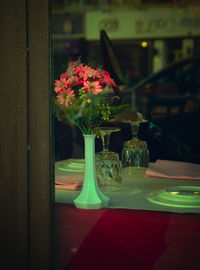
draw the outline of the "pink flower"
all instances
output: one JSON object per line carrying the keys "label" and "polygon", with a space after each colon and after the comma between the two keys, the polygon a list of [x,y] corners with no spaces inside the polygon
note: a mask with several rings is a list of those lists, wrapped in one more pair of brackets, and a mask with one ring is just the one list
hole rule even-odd
{"label": "pink flower", "polygon": [[76,61],[70,62],[68,65],[68,67],[64,74],[66,77],[69,77],[75,74],[76,69],[78,66],[78,60]]}
{"label": "pink flower", "polygon": [[91,81],[88,81],[84,82],[84,89],[87,91],[91,91],[96,95],[102,91],[103,90],[101,85],[100,85],[99,81],[95,81],[89,82]]}
{"label": "pink flower", "polygon": [[75,74],[79,76],[80,78],[81,76],[81,75],[83,72],[84,68],[84,64],[82,62],[79,66],[75,67],[74,66],[74,70]]}
{"label": "pink flower", "polygon": [[61,80],[56,80],[55,82],[55,86],[54,90],[56,93],[60,93],[63,89],[65,87],[66,79],[66,78],[61,76],[60,79]]}
{"label": "pink flower", "polygon": [[84,67],[81,74],[80,74],[84,81],[88,80],[88,79],[97,77],[97,74],[98,72],[92,68],[88,67],[89,66],[84,66]]}
{"label": "pink flower", "polygon": [[66,107],[70,106],[69,105],[73,100],[75,96],[74,91],[70,88],[64,88],[62,92],[61,92],[57,95],[57,99],[59,104],[64,106]]}

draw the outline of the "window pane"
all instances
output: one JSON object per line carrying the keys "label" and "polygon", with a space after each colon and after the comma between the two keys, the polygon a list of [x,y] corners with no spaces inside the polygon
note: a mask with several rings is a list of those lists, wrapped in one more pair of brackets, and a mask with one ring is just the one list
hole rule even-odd
{"label": "window pane", "polygon": [[[59,122],[56,116],[57,107],[55,105],[55,144],[56,162],[55,166],[56,186],[56,200],[59,219],[59,229],[67,228],[63,236],[69,244],[62,242],[63,247],[60,262],[64,266],[70,266],[72,258],[72,265],[78,267],[78,261],[79,251],[87,250],[85,244],[96,229],[104,235],[97,233],[97,242],[99,246],[102,238],[107,253],[107,243],[104,238],[109,239],[110,231],[105,231],[109,223],[118,230],[113,237],[117,242],[126,230],[122,220],[127,224],[127,215],[131,218],[139,213],[139,217],[145,216],[141,226],[148,220],[147,215],[151,212],[155,227],[159,228],[158,223],[165,218],[169,218],[169,213],[179,216],[180,212],[186,218],[188,212],[198,215],[200,211],[199,205],[199,181],[200,147],[199,140],[200,134],[199,119],[200,115],[199,86],[199,51],[200,39],[197,30],[199,26],[199,5],[188,6],[184,1],[182,6],[176,1],[170,4],[162,4],[157,1],[110,1],[106,0],[98,1],[53,1],[52,18],[52,46],[53,86],[56,79],[61,81],[58,93],[54,93],[54,98],[63,90],[62,85],[64,79],[65,88],[73,88],[75,80],[70,84],[65,83],[72,73],[65,73],[68,65],[79,59],[83,63],[99,70],[105,70],[110,73],[112,79],[116,82],[117,86],[110,89],[105,101],[112,100],[112,105],[119,109],[121,105],[129,104],[125,110],[111,120],[104,119],[100,126],[118,128],[110,134],[108,148],[110,160],[117,156],[121,167],[111,165],[106,173],[104,162],[99,173],[97,169],[97,185],[102,193],[111,200],[105,209],[87,211],[74,208],[74,201],[83,189],[85,161],[85,148],[83,131],[72,123]],[[104,149],[101,137],[95,137],[95,156]],[[69,107],[69,91],[59,101]],[[88,93],[88,88],[82,88],[84,77],[79,85],[79,94]],[[113,175],[114,167],[118,169],[120,181],[115,181]],[[87,105],[96,100],[97,94],[94,99],[90,98],[84,101]],[[101,216],[105,217],[105,225],[96,228],[102,221]],[[98,101],[92,116],[99,112]],[[152,264],[162,263],[157,256]],[[114,256],[113,260],[120,266],[121,261]],[[88,83],[94,83],[94,72]],[[69,220],[68,226],[63,217],[65,214]],[[119,223],[122,228],[114,226],[113,222]],[[147,260],[148,269],[151,269],[150,260]],[[100,109],[105,112],[104,102]],[[102,252],[108,260],[109,255]],[[64,73],[67,78],[60,77]],[[157,216],[160,221],[155,222]],[[66,248],[68,253],[64,254]]]}

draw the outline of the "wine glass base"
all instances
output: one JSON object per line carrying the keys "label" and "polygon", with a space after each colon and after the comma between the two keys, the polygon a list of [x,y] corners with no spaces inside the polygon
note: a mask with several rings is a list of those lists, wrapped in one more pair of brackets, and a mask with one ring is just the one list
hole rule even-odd
{"label": "wine glass base", "polygon": [[149,152],[148,147],[146,141],[144,141],[137,139],[131,139],[133,140],[126,141],[122,150],[122,158],[121,156],[122,164],[123,168],[128,167],[148,167],[149,161]]}

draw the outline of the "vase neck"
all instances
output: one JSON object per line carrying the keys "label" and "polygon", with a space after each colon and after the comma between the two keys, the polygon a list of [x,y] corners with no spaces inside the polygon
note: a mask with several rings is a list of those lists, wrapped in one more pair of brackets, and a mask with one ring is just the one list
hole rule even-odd
{"label": "vase neck", "polygon": [[97,135],[91,134],[92,135],[87,135],[83,134],[84,138],[84,145],[85,159],[89,160],[89,162],[87,162],[92,164],[94,162],[95,148],[95,136]]}

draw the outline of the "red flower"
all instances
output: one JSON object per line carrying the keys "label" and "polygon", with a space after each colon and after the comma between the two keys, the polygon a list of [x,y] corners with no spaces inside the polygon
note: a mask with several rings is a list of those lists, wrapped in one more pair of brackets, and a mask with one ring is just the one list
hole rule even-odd
{"label": "red flower", "polygon": [[[73,90],[77,90],[72,88],[75,86],[79,86],[84,91],[91,91],[96,95],[105,89],[110,86],[112,87],[112,86],[116,87],[114,80],[110,78],[110,73],[100,68],[98,68],[94,69],[88,66],[81,63],[77,60],[70,63],[65,73],[64,73],[60,76],[60,80],[56,80],[55,82],[55,86],[54,91],[58,94],[62,94],[59,98],[59,102],[62,102],[64,93],[67,95],[66,91],[70,92],[69,89]],[[63,102],[68,106],[68,101]],[[72,95],[75,95],[74,91]]]}
{"label": "red flower", "polygon": [[107,86],[112,86],[116,87],[116,85],[114,81],[110,76],[110,73],[104,70],[102,70],[103,75],[102,84],[109,85]]}

